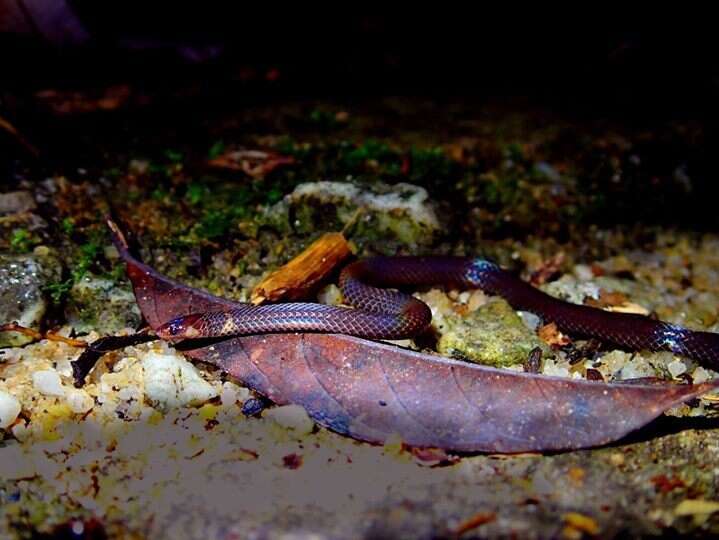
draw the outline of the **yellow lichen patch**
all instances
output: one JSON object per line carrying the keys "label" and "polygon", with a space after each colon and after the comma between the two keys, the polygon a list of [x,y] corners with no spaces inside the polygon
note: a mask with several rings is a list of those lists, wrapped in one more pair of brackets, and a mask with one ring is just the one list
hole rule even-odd
{"label": "yellow lichen patch", "polygon": [[257,304],[267,301],[290,300],[297,300],[305,297],[346,258],[352,253],[348,244],[342,233],[326,233],[288,263],[272,273],[256,286],[252,292],[251,297],[252,303]]}

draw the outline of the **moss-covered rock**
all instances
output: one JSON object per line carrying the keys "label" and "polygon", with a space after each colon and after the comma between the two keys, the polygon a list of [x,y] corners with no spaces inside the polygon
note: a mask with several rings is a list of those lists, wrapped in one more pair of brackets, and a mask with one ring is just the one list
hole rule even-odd
{"label": "moss-covered rock", "polygon": [[437,345],[438,351],[442,354],[461,358],[483,364],[495,366],[506,366],[523,362],[535,347],[547,348],[527,327],[507,302],[501,299],[497,299],[482,306],[465,316],[451,315],[444,317],[441,323],[441,336]]}
{"label": "moss-covered rock", "polygon": [[112,334],[129,327],[133,328],[139,325],[141,318],[134,296],[129,286],[122,286],[111,280],[100,278],[89,274],[73,285],[69,293],[65,316],[69,323],[79,332],[97,331],[101,334]]}
{"label": "moss-covered rock", "polygon": [[[22,326],[38,330],[48,307],[46,296],[44,290],[50,283],[57,280],[61,274],[61,264],[52,251],[41,245],[30,254],[16,255],[0,255],[0,324],[16,322]],[[32,340],[30,337],[14,332],[0,332],[0,347],[17,346],[24,344]]]}
{"label": "moss-covered rock", "polygon": [[433,242],[440,228],[439,220],[424,188],[406,183],[391,185],[379,183],[371,187],[360,186],[347,182],[324,182],[301,183],[276,209],[288,211],[291,226],[300,233],[309,233],[319,230],[340,230],[352,222],[352,238],[360,243],[367,241],[375,243],[378,247],[400,244],[412,246],[429,245]]}

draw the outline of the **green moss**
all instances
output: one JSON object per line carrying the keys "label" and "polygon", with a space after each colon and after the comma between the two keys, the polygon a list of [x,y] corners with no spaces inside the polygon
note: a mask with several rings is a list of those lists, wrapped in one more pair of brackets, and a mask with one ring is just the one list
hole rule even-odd
{"label": "green moss", "polygon": [[77,331],[86,332],[94,330],[102,334],[112,334],[128,327],[136,327],[140,321],[140,313],[133,294],[129,286],[122,286],[115,283],[111,280],[89,274],[73,285],[69,292],[66,314],[67,319]]}
{"label": "green moss", "polygon": [[224,153],[226,148],[224,141],[218,140],[212,145],[208,151],[208,159],[214,159],[218,157]]}
{"label": "green moss", "polygon": [[10,243],[11,250],[16,253],[24,253],[29,252],[34,242],[33,236],[27,229],[19,228],[13,231],[11,236]]}

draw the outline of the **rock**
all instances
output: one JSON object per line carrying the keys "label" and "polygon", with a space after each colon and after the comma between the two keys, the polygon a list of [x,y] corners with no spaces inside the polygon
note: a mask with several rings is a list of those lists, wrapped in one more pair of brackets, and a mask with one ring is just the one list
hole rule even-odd
{"label": "rock", "polygon": [[145,394],[150,400],[161,407],[166,409],[188,405],[200,404],[218,395],[216,389],[203,379],[196,368],[181,356],[174,354],[163,354],[155,352],[149,352],[143,358]]}
{"label": "rock", "polygon": [[70,291],[66,311],[66,318],[77,332],[83,332],[96,331],[104,336],[116,333],[126,328],[135,328],[140,324],[141,316],[133,294],[129,286],[123,287],[108,279],[89,275],[73,285]]}
{"label": "rock", "polygon": [[33,386],[38,392],[48,396],[56,396],[60,397],[65,396],[66,390],[62,384],[59,373],[56,371],[51,369],[37,371],[32,374]]}
{"label": "rock", "polygon": [[465,316],[452,315],[444,317],[442,333],[437,345],[438,352],[445,355],[456,356],[479,363],[495,366],[506,366],[523,362],[534,347],[548,348],[526,326],[522,320],[506,301],[497,298]]}
{"label": "rock", "polygon": [[669,372],[673,378],[677,378],[688,370],[686,364],[679,359],[676,358],[667,364],[667,368]]}
{"label": "rock", "polygon": [[0,390],[0,429],[6,429],[14,423],[21,411],[21,405],[17,399],[11,394],[4,391]]}
{"label": "rock", "polygon": [[37,206],[32,194],[28,191],[13,191],[15,192],[0,193],[0,215],[4,215],[28,212],[34,210]]}
{"label": "rock", "polygon": [[[61,274],[60,263],[54,255],[46,249],[37,248],[33,254],[23,255],[0,255],[0,324],[16,322],[21,325],[29,328],[38,329],[48,307],[43,289],[50,283],[57,280]],[[0,332],[0,347],[19,346],[31,341],[30,337],[12,332]]]}
{"label": "rock", "polygon": [[392,240],[396,243],[412,245],[430,245],[440,228],[439,220],[424,188],[406,183],[399,183],[394,185],[376,184],[371,187],[357,185],[347,182],[334,182],[322,181],[301,184],[274,208],[275,212],[286,213],[294,217],[293,228],[298,231],[311,232],[321,228],[327,230],[340,230],[349,223],[353,222],[353,239],[362,238],[379,241],[380,245]]}
{"label": "rock", "polygon": [[267,410],[263,416],[267,418],[271,419],[284,428],[293,430],[296,435],[305,435],[311,433],[314,428],[314,423],[302,406],[296,405],[286,405]]}
{"label": "rock", "polygon": [[91,410],[94,405],[94,400],[85,390],[72,388],[68,390],[65,395],[66,402],[74,414],[83,414]]}

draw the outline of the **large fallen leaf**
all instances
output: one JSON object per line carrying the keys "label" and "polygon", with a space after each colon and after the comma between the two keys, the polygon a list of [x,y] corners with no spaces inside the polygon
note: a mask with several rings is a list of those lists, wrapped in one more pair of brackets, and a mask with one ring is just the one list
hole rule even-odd
{"label": "large fallen leaf", "polygon": [[[644,425],[669,408],[715,388],[719,382],[696,385],[637,385],[609,384],[500,370],[406,350],[395,346],[342,335],[330,334],[272,334],[234,338],[184,352],[188,357],[215,364],[279,404],[301,404],[318,424],[351,437],[379,443],[397,435],[409,445],[466,451],[511,452],[581,448],[609,443]],[[214,296],[169,279],[129,255],[120,236],[115,240],[127,266],[139,307],[153,329],[170,319],[189,313],[221,309],[235,305],[232,301]]]}

